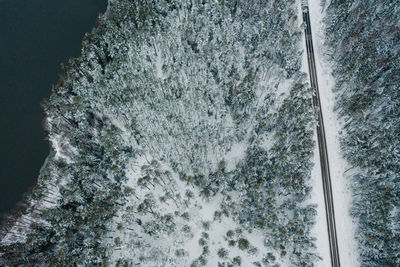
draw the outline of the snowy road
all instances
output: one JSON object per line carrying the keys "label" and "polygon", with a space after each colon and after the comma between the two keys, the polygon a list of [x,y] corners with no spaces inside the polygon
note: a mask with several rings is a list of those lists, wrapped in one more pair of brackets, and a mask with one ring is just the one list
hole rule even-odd
{"label": "snowy road", "polygon": [[335,217],[331,182],[327,149],[324,126],[320,101],[318,83],[315,63],[314,52],[311,29],[310,18],[308,9],[303,9],[303,20],[306,25],[305,36],[307,51],[307,55],[311,87],[314,88],[315,92],[313,96],[313,105],[318,109],[318,117],[317,134],[319,149],[321,169],[322,176],[325,205],[327,224],[329,239],[330,253],[332,266],[336,267],[340,266],[339,253],[335,221]]}

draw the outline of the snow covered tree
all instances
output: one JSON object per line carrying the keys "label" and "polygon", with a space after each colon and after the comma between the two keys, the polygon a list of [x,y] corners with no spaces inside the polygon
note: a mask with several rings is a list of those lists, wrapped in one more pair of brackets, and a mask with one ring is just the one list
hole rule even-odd
{"label": "snow covered tree", "polygon": [[381,2],[369,1],[332,1],[327,7],[326,26],[327,44],[331,49],[329,53],[334,65],[333,73],[336,80],[335,90],[337,95],[336,109],[344,123],[341,138],[342,149],[352,168],[349,172],[354,198],[352,213],[357,219],[358,223],[356,236],[358,241],[361,264],[367,266],[398,266],[400,262],[399,212],[400,208],[399,196],[400,182],[400,152],[398,148],[400,144],[400,112],[398,107],[400,103],[399,78],[400,52],[398,21],[400,11],[398,2]]}

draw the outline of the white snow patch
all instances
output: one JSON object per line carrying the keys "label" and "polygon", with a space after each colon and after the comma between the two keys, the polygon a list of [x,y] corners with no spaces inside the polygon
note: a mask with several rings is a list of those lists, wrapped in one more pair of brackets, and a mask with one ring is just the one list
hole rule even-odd
{"label": "white snow patch", "polygon": [[159,79],[165,79],[165,76],[162,69],[163,63],[162,53],[159,48],[155,41],[153,43],[155,51],[156,57],[155,68],[156,66],[156,74]]}
{"label": "white snow patch", "polygon": [[54,135],[50,137],[50,139],[51,145],[56,153],[55,155],[55,159],[58,160],[64,160],[67,164],[72,163],[72,161],[68,155],[68,148],[71,147],[67,142],[63,140],[62,136],[58,135]]}
{"label": "white snow patch", "polygon": [[[57,160],[62,160],[69,164],[73,162],[73,161],[70,156],[78,154],[78,150],[68,142],[68,138],[62,135],[50,134],[49,139],[51,146],[55,152],[54,158]],[[49,125],[51,125],[52,118],[48,117],[46,118],[48,126]]]}
{"label": "white snow patch", "polygon": [[234,143],[231,148],[229,152],[225,155],[226,167],[227,171],[229,172],[234,170],[239,162],[244,159],[246,155],[246,151],[248,146],[247,139],[245,139],[245,140],[239,143]]}
{"label": "white snow patch", "polygon": [[201,203],[201,207],[199,211],[198,212],[200,217],[205,221],[212,221],[214,217],[214,212],[218,210],[219,210],[222,197],[221,195],[218,195],[211,200],[213,201],[204,201]]}

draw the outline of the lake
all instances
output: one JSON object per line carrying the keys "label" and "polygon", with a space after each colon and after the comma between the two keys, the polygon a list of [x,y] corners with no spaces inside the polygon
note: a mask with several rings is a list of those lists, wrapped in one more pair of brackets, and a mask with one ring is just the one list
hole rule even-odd
{"label": "lake", "polygon": [[49,144],[44,139],[44,132],[42,128],[42,123],[44,115],[40,105],[41,100],[50,95],[51,85],[56,83],[61,72],[60,63],[65,62],[71,57],[79,56],[81,47],[81,41],[85,33],[90,31],[95,25],[98,14],[104,12],[107,6],[107,0],[0,0],[0,123],[1,127],[0,136],[0,213],[9,212],[21,198],[24,192],[33,185],[37,177],[46,157],[49,153]]}

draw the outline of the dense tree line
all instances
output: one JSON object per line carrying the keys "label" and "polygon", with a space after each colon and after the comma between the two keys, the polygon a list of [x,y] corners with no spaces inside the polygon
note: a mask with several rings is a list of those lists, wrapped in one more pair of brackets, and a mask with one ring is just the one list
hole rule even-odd
{"label": "dense tree line", "polygon": [[344,123],[341,138],[342,149],[353,168],[351,177],[354,200],[352,213],[358,221],[357,234],[361,264],[365,266],[398,266],[400,262],[400,201],[400,108],[400,30],[399,26],[400,6],[397,1],[332,1],[327,7],[326,25],[327,43],[334,67],[333,73],[336,80],[335,90],[337,95],[336,109]]}

